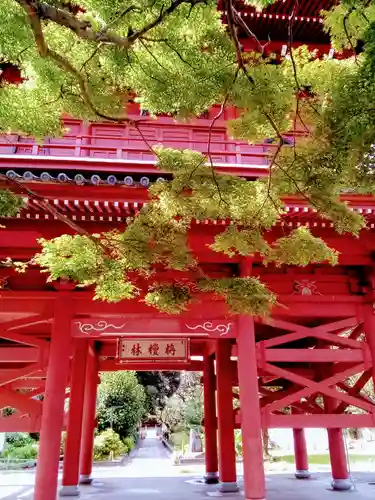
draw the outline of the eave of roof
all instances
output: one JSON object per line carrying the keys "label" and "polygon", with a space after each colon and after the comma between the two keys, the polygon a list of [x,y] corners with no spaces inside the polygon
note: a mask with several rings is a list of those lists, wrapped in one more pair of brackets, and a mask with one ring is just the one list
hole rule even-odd
{"label": "eave of roof", "polygon": [[[133,218],[148,202],[148,192],[146,188],[141,186],[128,186],[104,185],[100,186],[88,185],[84,186],[68,183],[46,182],[24,182],[25,187],[34,191],[61,213],[76,221],[88,221],[127,222],[128,217]],[[303,198],[291,196],[284,199],[286,206],[286,212],[282,217],[280,224],[293,227],[303,225],[314,227],[334,227],[331,222],[320,217],[316,210],[308,206]],[[375,197],[371,195],[362,195],[348,194],[342,197],[349,203],[353,210],[365,216],[371,228],[375,227]],[[54,216],[49,213],[31,196],[24,196],[26,207],[19,215],[18,219],[53,220]],[[231,225],[231,220],[214,220],[206,219],[193,221],[198,225]]]}

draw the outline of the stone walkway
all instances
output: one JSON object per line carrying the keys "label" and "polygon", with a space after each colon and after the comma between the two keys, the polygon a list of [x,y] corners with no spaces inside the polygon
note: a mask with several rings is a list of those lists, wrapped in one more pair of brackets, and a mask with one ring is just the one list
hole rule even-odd
{"label": "stone walkway", "polygon": [[[224,497],[228,500],[244,500],[243,493],[235,494],[219,494],[216,486],[208,486],[199,481],[203,473],[203,466],[173,466],[170,456],[151,431],[126,466],[102,466],[94,469],[95,480],[91,486],[81,486],[81,500],[200,500],[220,497]],[[362,500],[375,498],[375,485],[370,485],[371,481],[375,481],[375,473],[357,472],[353,474],[354,486],[353,491],[340,493],[329,490],[330,475],[323,473],[316,474],[310,481],[296,481],[291,473],[273,474],[267,475],[267,500]],[[18,473],[0,473],[0,500],[31,500],[33,495],[34,471]],[[238,484],[242,487],[241,477]]]}

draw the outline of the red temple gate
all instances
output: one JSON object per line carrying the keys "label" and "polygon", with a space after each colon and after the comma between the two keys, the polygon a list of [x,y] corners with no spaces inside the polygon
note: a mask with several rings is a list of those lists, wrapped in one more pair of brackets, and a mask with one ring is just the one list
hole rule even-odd
{"label": "red temple gate", "polygon": [[[90,482],[98,371],[123,369],[148,370],[195,370],[204,372],[207,483],[216,481],[219,472],[222,491],[237,490],[233,429],[241,426],[244,438],[244,462],[246,499],[265,498],[261,428],[283,427],[294,429],[297,477],[309,477],[308,464],[303,428],[326,427],[328,431],[334,486],[341,490],[350,486],[344,444],[341,429],[374,426],[374,403],[361,392],[373,375],[374,343],[373,339],[374,319],[370,266],[359,267],[368,272],[367,285],[362,274],[355,275],[345,267],[334,269],[312,267],[301,274],[275,270],[262,276],[278,294],[283,307],[275,308],[273,317],[268,319],[228,316],[222,303],[207,299],[179,317],[171,317],[153,312],[143,304],[132,302],[112,304],[92,302],[90,292],[69,288],[69,284],[56,284],[54,289],[33,279],[34,271],[23,277],[7,276],[10,290],[1,291],[0,395],[3,407],[14,407],[17,413],[0,419],[0,431],[42,432],[35,498],[52,499],[51,491],[56,491],[61,429],[66,425],[68,433],[62,493],[76,493],[80,472],[83,483]],[[126,364],[118,364],[118,338],[165,344],[168,339],[190,339],[189,359],[149,361],[128,359]],[[67,386],[70,387],[71,409],[69,416],[63,417]],[[233,410],[233,387],[239,387],[240,409]],[[43,403],[32,397],[42,393],[46,396]],[[251,266],[243,263],[243,273],[251,272]],[[354,413],[345,413],[349,407],[359,409]],[[253,263],[252,272],[261,270]],[[217,390],[217,411],[215,401],[215,386]]]}
{"label": "red temple gate", "polygon": [[[222,491],[237,491],[233,428],[242,427],[246,500],[260,500],[266,497],[261,429],[281,427],[294,429],[296,478],[309,478],[304,427],[327,427],[334,489],[350,489],[342,428],[375,426],[375,403],[362,392],[367,382],[374,378],[375,342],[374,290],[375,200],[372,196],[347,196],[348,203],[367,217],[369,229],[358,238],[334,234],[331,223],[322,220],[298,198],[286,199],[288,211],[271,235],[277,238],[285,227],[306,226],[340,252],[339,266],[310,266],[304,269],[264,267],[260,260],[248,261],[215,253],[206,246],[228,221],[196,221],[189,236],[189,243],[206,274],[216,277],[258,275],[278,294],[280,304],[269,319],[230,316],[223,303],[206,296],[177,318],[157,313],[138,301],[115,304],[92,302],[92,293],[65,283],[49,284],[36,267],[21,275],[6,267],[0,268],[0,407],[16,409],[13,415],[0,418],[0,431],[41,432],[35,500],[56,500],[61,430],[68,429],[61,495],[79,495],[78,483],[90,484],[98,372],[122,369],[137,370],[186,370],[203,371],[205,407],[206,482],[218,482]],[[0,259],[30,259],[38,249],[37,238],[49,238],[72,231],[57,217],[60,212],[92,233],[122,227],[147,201],[146,187],[164,174],[155,170],[155,159],[137,132],[127,126],[104,123],[84,124],[76,120],[66,120],[69,131],[64,139],[47,139],[42,146],[30,139],[13,135],[0,139],[0,170],[18,180],[37,194],[25,196],[26,206],[18,218],[7,220],[5,229],[0,230]],[[212,126],[215,109],[189,125],[178,125],[167,117],[142,122],[142,129],[149,142],[206,152],[210,126],[212,130],[210,152],[217,169],[251,179],[267,175],[267,154],[273,146],[269,144],[250,145],[228,139],[224,122],[234,114],[230,109]],[[304,43],[326,54],[330,51],[329,39],[321,32],[319,10],[332,4],[328,1],[301,2],[300,15],[295,18],[294,46]],[[137,344],[149,340],[166,348],[168,339],[189,343],[189,351],[175,359],[127,359],[125,363],[118,363],[118,340],[133,338]],[[262,14],[248,8],[240,12],[265,34],[269,28],[277,35],[268,49],[280,52],[287,38],[289,3],[276,4]],[[70,397],[70,415],[64,415],[65,398]],[[241,408],[233,410],[233,397],[239,398]],[[140,115],[134,103],[128,112]],[[250,49],[252,44],[245,38],[244,47]],[[44,393],[44,402],[33,398]],[[168,273],[160,272],[160,278],[168,278]]]}

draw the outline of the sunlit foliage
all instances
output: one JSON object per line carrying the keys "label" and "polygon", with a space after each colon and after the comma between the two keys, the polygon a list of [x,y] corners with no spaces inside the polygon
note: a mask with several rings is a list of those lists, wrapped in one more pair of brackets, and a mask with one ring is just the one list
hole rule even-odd
{"label": "sunlit foliage", "polygon": [[[189,231],[195,220],[224,219],[232,222],[211,244],[212,250],[243,258],[260,254],[266,263],[301,265],[323,262],[337,264],[338,254],[303,226],[277,240],[270,240],[267,235],[285,213],[283,195],[298,195],[322,217],[330,220],[337,232],[358,234],[365,225],[365,219],[340,200],[343,191],[373,193],[375,128],[375,8],[372,1],[345,0],[324,15],[325,30],[331,35],[336,50],[349,50],[351,57],[341,60],[317,56],[304,47],[291,51],[279,61],[256,54],[243,54],[236,33],[241,22],[232,0],[226,0],[227,26],[223,23],[214,0],[80,0],[79,4],[65,0],[2,0],[0,4],[0,62],[7,63],[8,73],[0,81],[0,130],[5,133],[12,131],[40,138],[63,133],[60,117],[65,114],[86,120],[104,120],[138,126],[126,116],[126,102],[132,94],[153,115],[166,112],[181,121],[194,118],[215,104],[238,107],[239,118],[227,122],[231,136],[253,143],[268,139],[274,143],[269,152],[270,178],[251,182],[238,177],[218,174],[211,157],[191,150],[179,151],[152,145],[158,159],[157,168],[172,174],[172,180],[155,183],[150,189],[150,202],[123,231],[90,236],[83,234],[41,241],[42,250],[35,260],[52,279],[68,278],[82,286],[94,286],[97,299],[116,301],[137,297],[163,312],[178,313],[190,306],[196,291],[216,294],[224,299],[233,313],[266,314],[277,300],[257,278],[237,277],[215,280],[203,275],[188,243]],[[148,291],[139,288],[134,276],[150,277],[156,266],[197,274],[194,282],[150,282]],[[8,191],[1,191],[0,214],[12,217],[22,204]],[[297,124],[305,131],[305,138],[287,147],[283,137]],[[253,0],[246,2],[260,10],[272,4],[272,0]],[[354,49],[360,44],[365,51],[357,56]]]}

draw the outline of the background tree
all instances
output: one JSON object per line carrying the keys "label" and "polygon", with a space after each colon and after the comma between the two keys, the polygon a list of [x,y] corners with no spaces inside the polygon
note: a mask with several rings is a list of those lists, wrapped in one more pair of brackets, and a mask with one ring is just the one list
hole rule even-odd
{"label": "background tree", "polygon": [[146,406],[149,414],[155,416],[158,412],[164,408],[167,402],[168,398],[170,398],[178,388],[180,383],[180,372],[160,372],[156,371],[150,372],[143,371],[141,372],[136,372],[137,378],[140,384],[144,387],[146,396]]}
{"label": "background tree", "polygon": [[134,435],[136,430],[137,426],[146,412],[146,398],[144,389],[138,382],[135,372],[125,371],[119,371],[111,373],[102,373],[98,393],[98,398],[97,415],[99,426],[99,430],[105,430],[111,427],[122,438]]}
{"label": "background tree", "polygon": [[[234,137],[254,142],[267,138],[275,144],[269,156],[270,172],[268,179],[249,182],[241,178],[216,173],[210,152],[211,136],[208,142],[206,155],[190,151],[177,151],[148,144],[157,157],[157,167],[171,174],[171,181],[154,184],[149,190],[150,202],[123,231],[92,235],[65,218],[39,196],[38,202],[70,225],[78,234],[41,242],[42,250],[33,261],[49,274],[50,279],[69,278],[82,285],[94,285],[97,298],[114,301],[140,296],[150,305],[164,312],[177,313],[187,307],[196,291],[214,293],[223,298],[232,313],[266,314],[277,299],[256,277],[213,279],[200,269],[187,243],[187,235],[194,219],[230,219],[234,223],[216,237],[212,244],[214,251],[247,256],[260,253],[266,263],[301,265],[323,262],[336,263],[339,255],[306,227],[298,228],[271,242],[266,235],[285,212],[283,196],[293,194],[300,196],[324,218],[329,219],[338,233],[351,232],[356,236],[365,225],[363,216],[351,210],[340,198],[342,191],[373,192],[375,117],[373,102],[375,87],[375,5],[367,0],[345,0],[325,14],[325,29],[331,34],[336,50],[349,49],[354,54],[352,58],[340,61],[317,57],[306,48],[292,50],[290,42],[287,56],[276,61],[261,54],[243,54],[237,33],[241,28],[261,46],[237,11],[234,0],[224,0],[225,23],[214,0],[82,0],[78,3],[66,0],[2,0],[0,7],[0,62],[3,66],[0,93],[0,129],[42,137],[62,133],[61,115],[66,114],[86,120],[103,120],[128,124],[142,133],[141,121],[130,120],[125,111],[128,96],[135,94],[141,105],[153,115],[168,113],[179,119],[189,119],[205,111],[214,104],[222,104],[211,128],[229,104],[239,109],[239,117],[228,122],[229,133]],[[137,275],[147,275],[155,264],[180,271],[189,270],[191,278],[182,284],[179,277],[167,283],[149,282],[146,290],[138,288]],[[8,190],[0,192],[0,211],[5,216],[14,215],[23,203]],[[288,148],[284,137],[297,122],[305,129],[305,138]],[[249,4],[261,8],[274,0],[249,0]],[[291,40],[294,18],[299,6],[297,0],[290,21]],[[359,40],[365,51],[358,57],[354,50]],[[4,179],[16,191],[26,190],[23,186]]]}
{"label": "background tree", "polygon": [[168,400],[164,408],[159,413],[159,417],[161,421],[167,428],[169,434],[177,431],[182,432],[192,429],[201,430],[203,415],[203,389],[201,383],[201,374],[194,372],[183,372],[181,375],[181,382],[179,388]]}

